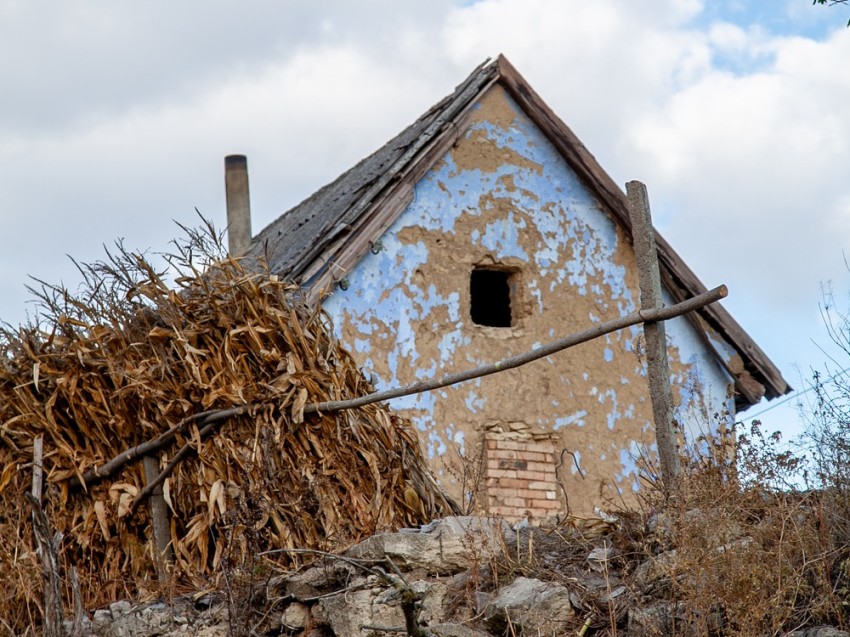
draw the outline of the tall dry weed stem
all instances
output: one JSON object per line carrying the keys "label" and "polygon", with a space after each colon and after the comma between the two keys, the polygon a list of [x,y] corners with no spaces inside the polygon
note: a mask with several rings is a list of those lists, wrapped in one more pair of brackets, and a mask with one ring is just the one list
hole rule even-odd
{"label": "tall dry weed stem", "polygon": [[485,486],[485,461],[484,442],[482,440],[471,445],[463,446],[453,442],[451,446],[451,453],[442,459],[443,469],[460,494],[460,507],[462,515],[485,515],[487,510],[487,492]]}

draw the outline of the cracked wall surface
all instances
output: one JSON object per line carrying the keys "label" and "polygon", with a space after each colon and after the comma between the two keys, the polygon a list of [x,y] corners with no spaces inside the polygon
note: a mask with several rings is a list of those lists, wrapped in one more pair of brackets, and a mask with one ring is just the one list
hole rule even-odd
{"label": "cracked wall surface", "polygon": [[[639,295],[632,245],[550,143],[498,84],[478,102],[470,127],[452,149],[417,183],[413,202],[324,303],[339,335],[382,389],[473,367],[526,351],[560,337],[637,310]],[[560,447],[574,454],[558,470],[573,512],[587,512],[607,498],[628,498],[636,488],[641,456],[654,453],[655,443],[641,341],[642,330],[639,326],[617,332],[520,368],[447,388],[391,401],[394,407],[412,419],[436,471],[450,487],[453,480],[444,467],[457,449],[470,456],[483,439],[483,431],[493,426],[539,434],[553,432]],[[678,318],[666,324],[677,418],[690,438],[717,426],[715,414],[730,410],[730,380],[687,319]],[[470,317],[470,274],[474,267],[495,266],[515,271],[512,327],[488,327],[474,324]]]}

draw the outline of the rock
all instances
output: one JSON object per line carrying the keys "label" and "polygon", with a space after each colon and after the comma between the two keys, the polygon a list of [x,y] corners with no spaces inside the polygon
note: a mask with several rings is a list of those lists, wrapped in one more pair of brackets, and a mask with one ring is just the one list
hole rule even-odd
{"label": "rock", "polygon": [[633,608],[628,611],[628,634],[634,637],[656,637],[660,635],[685,635],[690,634],[682,630],[686,623],[681,616],[684,607],[679,603],[665,603],[667,602],[641,608]]}
{"label": "rock", "polygon": [[617,587],[603,593],[599,597],[599,601],[602,603],[607,605],[610,604],[616,600],[621,599],[628,591],[627,587],[623,586],[617,586]]}
{"label": "rock", "polygon": [[682,602],[663,602],[641,608],[631,608],[628,612],[628,634],[633,637],[656,637],[660,635],[675,635],[679,637],[696,637],[707,634],[714,635],[723,634],[724,618],[721,610],[714,611],[703,617],[695,617]]}
{"label": "rock", "polygon": [[463,571],[476,562],[485,562],[502,554],[506,533],[510,532],[510,527],[504,520],[473,516],[457,516],[443,519],[429,531],[416,533],[386,533],[375,535],[349,549],[345,555],[356,558],[380,560],[388,556],[401,570],[423,569],[430,573],[451,574]]}
{"label": "rock", "polygon": [[594,548],[588,555],[586,559],[589,567],[596,572],[606,572],[612,569],[611,561],[616,555],[615,548],[608,546]]}
{"label": "rock", "polygon": [[475,605],[475,611],[477,616],[483,613],[485,608],[489,604],[491,596],[489,593],[481,591],[477,591],[474,593]]}
{"label": "rock", "polygon": [[345,587],[345,583],[354,575],[354,567],[339,560],[332,560],[326,564],[311,567],[301,572],[296,573],[285,579],[284,589],[286,594],[301,602]]}
{"label": "rock", "polygon": [[[79,627],[82,635],[90,635],[93,623],[84,612],[80,618]],[[74,629],[74,620],[64,620],[63,623],[64,635],[71,635]]]}
{"label": "rock", "polygon": [[659,582],[669,583],[671,570],[675,565],[677,557],[677,553],[674,549],[660,554],[654,558],[650,558],[639,564],[634,573],[633,580],[636,587],[643,592],[650,592],[651,589],[658,588]]}
{"label": "rock", "polygon": [[112,621],[112,615],[110,611],[106,609],[99,609],[94,611],[92,619],[92,628],[97,627],[105,625]]}
{"label": "rock", "polygon": [[[367,578],[358,578],[352,581],[346,593],[322,598],[313,608],[313,615],[317,622],[327,625],[336,637],[363,637],[361,626],[368,625],[386,627],[404,627],[405,619],[399,604],[398,593],[395,589],[382,583],[374,575]],[[419,617],[425,624],[441,620],[443,615],[443,603],[447,588],[446,584],[438,580],[410,582],[411,588],[422,595],[422,608]]]}
{"label": "rock", "polygon": [[[203,627],[196,631],[188,631],[173,635],[173,637],[199,637],[230,637],[231,634],[226,623],[222,623]],[[170,633],[162,637],[172,637]]]}
{"label": "rock", "polygon": [[470,628],[461,624],[453,623],[443,623],[439,624],[433,624],[428,627],[431,632],[438,637],[493,637],[488,633]]}
{"label": "rock", "polygon": [[728,545],[743,537],[745,532],[741,524],[728,515],[722,508],[718,510],[711,509],[705,512],[698,508],[689,510],[685,513],[683,522],[686,527],[698,527],[705,526],[710,529],[711,537],[719,545]]}
{"label": "rock", "polygon": [[509,622],[515,629],[521,629],[523,633],[531,635],[542,634],[565,634],[565,625],[575,619],[575,614],[570,601],[569,591],[563,586],[534,579],[519,577],[511,585],[501,588],[484,610],[484,619],[488,628],[495,634],[502,634],[508,627]]}
{"label": "rock", "polygon": [[182,599],[171,605],[162,603],[134,606],[129,602],[123,601],[111,604],[109,610],[96,610],[90,625],[90,634],[94,637],[150,637],[155,636],[170,637],[225,637],[228,633],[227,609],[223,605],[213,606],[207,610],[196,610],[190,600]]}
{"label": "rock", "polygon": [[311,615],[309,607],[299,602],[294,602],[287,607],[282,614],[281,621],[282,625],[290,629],[304,629],[309,623]]}
{"label": "rock", "polygon": [[125,600],[117,601],[109,605],[109,609],[113,619],[117,620],[128,614],[132,611],[132,606],[130,602]]}
{"label": "rock", "polygon": [[822,626],[813,628],[786,633],[786,637],[850,637],[850,632],[840,630],[830,626]]}

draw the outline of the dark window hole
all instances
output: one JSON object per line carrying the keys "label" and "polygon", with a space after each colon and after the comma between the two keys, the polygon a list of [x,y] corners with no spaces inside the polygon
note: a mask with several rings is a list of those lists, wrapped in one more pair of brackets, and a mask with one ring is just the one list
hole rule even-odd
{"label": "dark window hole", "polygon": [[506,270],[474,269],[471,274],[470,284],[471,298],[471,317],[473,322],[479,325],[495,327],[511,327],[513,323],[511,307],[511,279],[515,273]]}

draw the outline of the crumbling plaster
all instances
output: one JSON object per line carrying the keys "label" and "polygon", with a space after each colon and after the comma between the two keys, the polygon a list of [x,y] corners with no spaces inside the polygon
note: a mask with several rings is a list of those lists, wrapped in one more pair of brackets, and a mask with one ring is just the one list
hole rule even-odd
{"label": "crumbling plaster", "polygon": [[[632,246],[550,143],[498,84],[478,102],[469,128],[452,149],[416,184],[414,201],[324,303],[337,331],[381,389],[401,385],[512,356],[594,324],[636,311],[639,294]],[[423,443],[439,474],[448,453],[479,443],[484,425],[521,423],[536,431],[556,431],[562,447],[574,453],[582,472],[570,458],[560,474],[574,511],[588,511],[604,497],[616,498],[637,488],[638,456],[655,447],[639,326],[609,335],[518,369],[441,390],[394,400],[392,406],[409,416],[421,432]],[[688,321],[682,317],[666,323],[677,417],[691,438],[715,423],[713,413],[729,409],[729,379]],[[518,269],[519,287],[512,309],[516,319],[514,327],[498,328],[475,325],[470,318],[469,277],[474,265],[494,264]]]}

